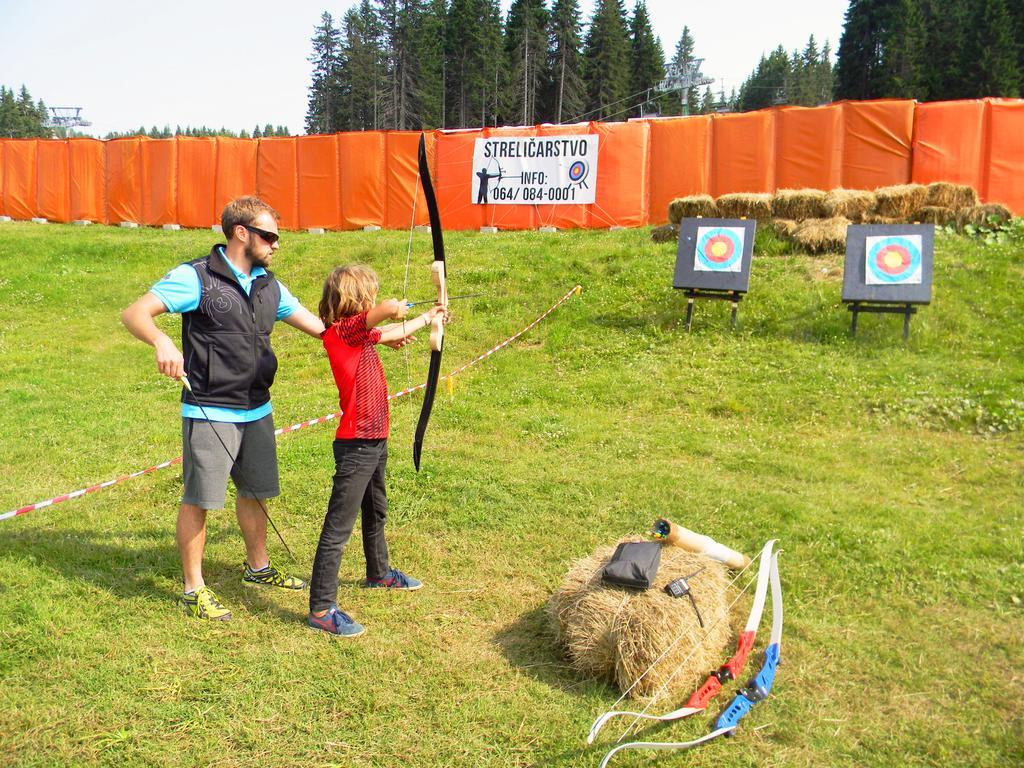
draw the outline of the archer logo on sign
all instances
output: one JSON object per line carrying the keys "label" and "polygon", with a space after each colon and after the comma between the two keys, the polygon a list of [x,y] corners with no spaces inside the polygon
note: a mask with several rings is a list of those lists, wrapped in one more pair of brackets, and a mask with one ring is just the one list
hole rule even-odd
{"label": "archer logo on sign", "polygon": [[553,137],[509,137],[477,139],[474,145],[472,199],[473,204],[590,204],[595,202],[598,149],[598,135],[568,135]]}

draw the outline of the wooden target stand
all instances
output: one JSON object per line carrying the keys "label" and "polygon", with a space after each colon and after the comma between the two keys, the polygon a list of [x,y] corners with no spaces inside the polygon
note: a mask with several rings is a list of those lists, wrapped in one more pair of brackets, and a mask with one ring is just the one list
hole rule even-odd
{"label": "wooden target stand", "polygon": [[911,304],[869,303],[855,301],[848,304],[847,309],[852,313],[851,322],[851,337],[856,335],[859,313],[900,314],[904,316],[903,329],[903,340],[907,341],[909,337],[910,319],[912,315],[917,313],[917,307]]}
{"label": "wooden target stand", "polygon": [[683,291],[687,297],[687,306],[685,324],[685,329],[688,334],[691,328],[695,299],[711,299],[731,301],[731,328],[735,330],[737,323],[737,315],[739,303],[744,296],[744,292],[706,289],[688,288]]}
{"label": "wooden target stand", "polygon": [[[851,337],[856,335],[860,313],[903,315],[903,341],[909,340],[911,316],[917,313],[920,306],[929,304],[931,299],[934,240],[934,226],[929,224],[911,224],[907,225],[850,225],[847,234],[842,301],[851,313]],[[866,259],[869,239],[892,238],[915,239],[920,243],[920,260],[919,275],[917,280],[890,284],[868,283]]]}
{"label": "wooden target stand", "polygon": [[[698,217],[685,219],[681,222],[673,287],[682,290],[687,298],[685,329],[688,334],[691,330],[695,302],[699,299],[726,301],[731,303],[731,328],[736,329],[739,304],[749,289],[750,268],[756,224],[754,220],[707,218]],[[732,270],[713,270],[702,264],[696,252],[700,238],[716,234],[712,230],[719,230],[718,236],[727,237],[740,245],[741,251]]]}

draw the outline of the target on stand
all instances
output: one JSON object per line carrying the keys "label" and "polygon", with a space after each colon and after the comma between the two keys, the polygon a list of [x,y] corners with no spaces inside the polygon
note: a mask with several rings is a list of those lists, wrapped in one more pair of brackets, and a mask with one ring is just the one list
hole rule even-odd
{"label": "target on stand", "polygon": [[697,243],[695,251],[694,271],[731,272],[740,272],[744,245],[745,232],[742,228],[728,227],[700,227],[697,231]]}
{"label": "target on stand", "polygon": [[922,280],[922,239],[920,235],[867,237],[865,243],[866,262],[865,281],[868,285],[920,284]]}
{"label": "target on stand", "polygon": [[583,160],[577,160],[572,163],[569,168],[569,177],[572,182],[583,186],[588,172],[588,166]]}

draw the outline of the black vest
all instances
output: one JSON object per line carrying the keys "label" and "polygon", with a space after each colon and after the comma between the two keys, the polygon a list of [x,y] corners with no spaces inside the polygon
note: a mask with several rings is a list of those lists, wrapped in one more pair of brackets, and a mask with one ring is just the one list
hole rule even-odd
{"label": "black vest", "polygon": [[278,363],[269,343],[281,295],[279,284],[270,272],[253,280],[248,296],[236,279],[223,254],[222,246],[215,246],[209,255],[187,263],[195,268],[200,280],[200,301],[196,310],[182,314],[182,343],[185,369],[196,397],[183,389],[181,402],[237,409],[253,409],[268,402]]}

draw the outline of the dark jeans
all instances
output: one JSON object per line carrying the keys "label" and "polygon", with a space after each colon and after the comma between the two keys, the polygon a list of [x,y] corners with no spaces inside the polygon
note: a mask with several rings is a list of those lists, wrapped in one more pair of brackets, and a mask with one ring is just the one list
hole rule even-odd
{"label": "dark jeans", "polygon": [[385,484],[385,471],[387,460],[387,440],[335,440],[333,445],[336,468],[333,480],[333,487],[314,561],[310,586],[310,611],[319,611],[327,609],[336,602],[340,562],[344,548],[351,536],[358,510],[362,509],[362,535],[368,579],[382,579],[389,570],[388,550],[384,535],[387,507]]}

